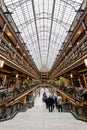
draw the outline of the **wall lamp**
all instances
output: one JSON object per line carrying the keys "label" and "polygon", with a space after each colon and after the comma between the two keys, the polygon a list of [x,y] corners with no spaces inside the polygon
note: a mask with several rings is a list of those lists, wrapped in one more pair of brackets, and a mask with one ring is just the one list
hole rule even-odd
{"label": "wall lamp", "polygon": [[16,78],[18,78],[18,74],[16,74]]}
{"label": "wall lamp", "polygon": [[3,68],[4,64],[4,61],[2,60],[0,60],[0,68]]}
{"label": "wall lamp", "polygon": [[73,78],[73,74],[70,74],[70,77]]}
{"label": "wall lamp", "polygon": [[84,59],[84,62],[87,68],[87,59]]}

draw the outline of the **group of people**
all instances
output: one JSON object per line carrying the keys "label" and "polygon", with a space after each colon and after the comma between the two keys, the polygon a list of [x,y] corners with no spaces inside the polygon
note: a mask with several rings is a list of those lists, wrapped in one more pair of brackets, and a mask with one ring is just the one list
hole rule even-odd
{"label": "group of people", "polygon": [[48,98],[45,92],[43,94],[43,100],[46,104],[46,108],[48,108],[49,112],[53,112],[55,106],[56,108],[58,111],[58,112],[62,112],[63,111],[62,104],[63,104],[62,101],[62,97],[60,96],[51,96],[50,94]]}

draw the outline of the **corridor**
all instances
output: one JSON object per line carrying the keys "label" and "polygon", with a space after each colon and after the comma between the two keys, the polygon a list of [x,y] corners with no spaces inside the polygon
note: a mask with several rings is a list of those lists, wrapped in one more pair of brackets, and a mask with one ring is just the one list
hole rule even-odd
{"label": "corridor", "polygon": [[0,130],[87,130],[87,122],[80,121],[75,119],[72,114],[63,112],[61,113],[57,112],[56,108],[52,113],[49,113],[47,109],[46,110],[45,105],[42,101],[42,97],[44,90],[49,96],[49,91],[46,89],[41,89],[40,93],[40,97],[38,94],[37,97],[35,99],[35,103],[33,108],[29,109],[25,112],[18,113],[12,120],[5,121],[0,123]]}

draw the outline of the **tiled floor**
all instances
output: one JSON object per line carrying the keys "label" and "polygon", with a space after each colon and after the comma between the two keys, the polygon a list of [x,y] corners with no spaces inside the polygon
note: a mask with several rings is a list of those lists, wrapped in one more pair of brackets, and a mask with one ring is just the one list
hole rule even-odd
{"label": "tiled floor", "polygon": [[[62,112],[62,113],[57,112],[56,108],[53,113],[50,112],[50,114],[46,108],[45,109],[45,105],[42,101],[42,95],[44,91],[44,89],[42,89],[41,92],[40,96],[37,96],[36,100],[35,98],[35,106],[31,109],[30,109],[26,112],[20,113],[15,116],[12,120],[10,120],[3,122],[0,123],[0,130],[87,130],[87,123],[82,121],[76,120],[70,113],[66,113]],[[48,94],[49,96],[49,91]]]}

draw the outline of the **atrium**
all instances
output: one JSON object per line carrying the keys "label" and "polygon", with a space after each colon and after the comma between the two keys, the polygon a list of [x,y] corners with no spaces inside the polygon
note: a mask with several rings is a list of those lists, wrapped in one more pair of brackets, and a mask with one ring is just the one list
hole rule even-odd
{"label": "atrium", "polygon": [[39,93],[42,88],[47,88],[52,96],[57,95],[61,95],[63,102],[63,110],[73,114],[76,118],[80,120],[87,121],[87,48],[87,0],[0,0],[0,121],[4,121],[14,117],[18,112],[23,111],[34,106],[34,99]]}

